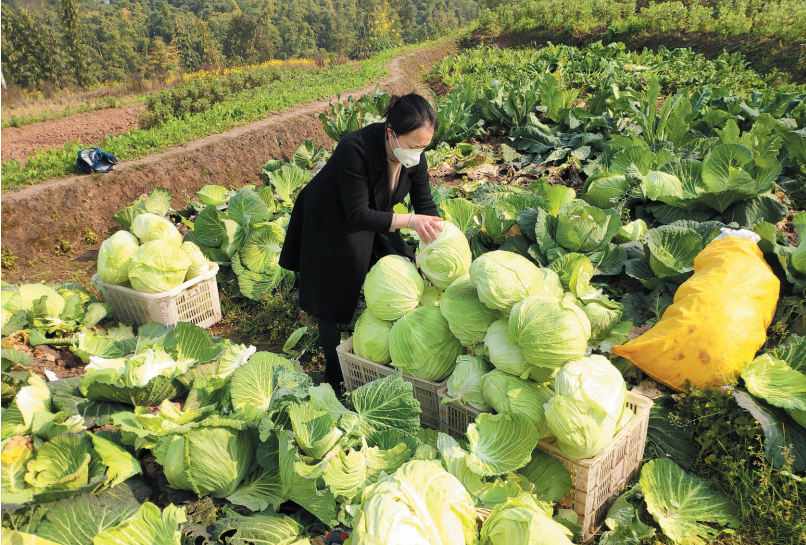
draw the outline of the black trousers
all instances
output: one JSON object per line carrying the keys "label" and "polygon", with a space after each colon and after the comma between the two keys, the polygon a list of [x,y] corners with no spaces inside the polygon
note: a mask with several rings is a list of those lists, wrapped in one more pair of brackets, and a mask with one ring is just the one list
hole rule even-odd
{"label": "black trousers", "polygon": [[[343,381],[336,348],[341,343],[341,324],[317,317],[319,335],[325,358],[325,382],[329,383],[337,394],[340,392],[340,385]],[[399,249],[394,247],[385,236],[376,236],[373,245],[370,268],[380,259],[388,255],[400,255]],[[414,253],[406,243],[406,251],[404,256],[413,261]]]}
{"label": "black trousers", "polygon": [[318,318],[318,327],[320,340],[322,345],[325,358],[325,382],[329,383],[333,388],[334,392],[338,395],[340,391],[340,384],[343,380],[336,349],[341,340],[341,327],[338,323],[320,318]]}

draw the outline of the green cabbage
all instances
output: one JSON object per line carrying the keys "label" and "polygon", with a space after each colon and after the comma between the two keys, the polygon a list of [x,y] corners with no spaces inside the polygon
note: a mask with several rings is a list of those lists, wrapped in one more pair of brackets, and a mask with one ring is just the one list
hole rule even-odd
{"label": "green cabbage", "polygon": [[155,240],[143,244],[132,256],[128,274],[133,289],[146,293],[161,293],[169,290],[183,283],[190,264],[190,262],[180,246],[160,240]]}
{"label": "green cabbage", "polygon": [[439,307],[443,316],[448,322],[452,332],[464,346],[472,346],[483,341],[490,325],[499,317],[498,312],[491,309],[479,300],[477,291],[467,274],[454,281],[444,292]]}
{"label": "green cabbage", "polygon": [[123,284],[128,280],[128,270],[132,257],[139,247],[139,242],[136,236],[127,231],[118,231],[102,243],[99,250],[97,264],[97,268],[100,279],[104,282],[118,285]]}
{"label": "green cabbage", "polygon": [[547,404],[545,412],[549,428],[557,438],[560,449],[571,458],[580,459],[594,456],[607,446],[618,429],[629,421],[629,417],[624,416],[626,397],[626,387],[619,371],[605,357],[596,355],[568,362],[557,375],[555,382],[556,395]]}
{"label": "green cabbage", "polygon": [[437,382],[442,381],[452,372],[456,364],[456,359],[463,351],[462,345],[451,333],[448,323],[437,307],[421,307],[399,319],[391,328],[389,340],[389,348],[392,361],[392,366],[411,376]]}
{"label": "green cabbage", "polygon": [[190,280],[208,272],[209,270],[209,265],[206,258],[197,245],[192,242],[183,242],[181,248],[189,260],[190,264],[186,274],[185,281]]}
{"label": "green cabbage", "polygon": [[374,317],[379,319],[393,321],[414,310],[420,303],[420,299],[425,288],[425,283],[414,265],[401,256],[394,255],[384,257],[377,262],[367,274],[364,285],[364,293],[368,308]]}
{"label": "green cabbage", "polygon": [[172,488],[182,490],[192,490],[200,496],[210,495],[215,498],[223,498],[233,493],[243,479],[254,468],[255,452],[258,445],[258,434],[254,425],[242,421],[212,417],[201,422],[176,428],[160,438],[153,449],[153,453],[158,463],[162,466],[169,484]]}
{"label": "green cabbage", "polygon": [[549,387],[504,373],[498,370],[494,370],[482,377],[480,386],[482,390],[484,400],[499,413],[519,413],[529,418],[536,428],[540,439],[550,434],[546,421],[543,407],[555,394]]}
{"label": "green cabbage", "polygon": [[481,378],[490,371],[487,365],[480,357],[464,355],[457,358],[456,367],[447,382],[447,390],[448,398],[443,403],[451,401],[467,404],[478,410],[488,412],[493,408],[485,402],[481,387]]}
{"label": "green cabbage", "polygon": [[626,386],[620,372],[612,365],[608,359],[600,355],[593,355],[571,361],[565,364],[555,377],[555,390],[558,395],[584,401],[598,409],[604,411],[610,418],[617,419],[621,416],[625,406],[626,398]]}
{"label": "green cabbage", "polygon": [[484,338],[484,342],[490,362],[499,370],[509,374],[527,378],[531,369],[533,366],[526,362],[523,353],[523,349],[515,343],[508,337],[509,333],[508,319],[501,319],[495,321],[490,325]]}
{"label": "green cabbage", "polygon": [[458,278],[467,274],[471,265],[472,257],[469,242],[463,232],[452,223],[445,221],[441,223],[442,230],[433,242],[426,244],[420,243],[416,258],[416,264],[436,287],[444,290]]}
{"label": "green cabbage", "polygon": [[591,325],[583,310],[568,300],[550,296],[536,295],[525,298],[513,307],[509,319],[509,334],[523,350],[526,361],[533,365],[554,368],[570,360],[583,356],[586,352],[588,340],[591,334]]}
{"label": "green cabbage", "polygon": [[3,306],[12,314],[16,314],[23,310],[31,312],[36,301],[43,297],[47,297],[46,306],[48,316],[57,317],[61,315],[65,307],[66,303],[64,299],[57,291],[50,287],[43,284],[23,284],[19,286],[19,290],[13,293]]}
{"label": "green cabbage", "polygon": [[351,545],[475,545],[479,542],[474,501],[456,477],[444,470],[440,463],[432,461],[413,460],[403,465],[393,474],[364,489],[361,504],[353,520],[353,533],[347,542]]}
{"label": "green cabbage", "polygon": [[509,498],[506,503],[495,506],[492,512],[482,525],[480,545],[571,545],[570,534],[563,526],[552,519],[553,509],[550,504],[538,501],[530,494],[523,494],[514,498]]}
{"label": "green cabbage", "polygon": [[356,322],[353,340],[353,349],[356,355],[377,363],[383,364],[387,364],[391,362],[391,358],[389,350],[389,338],[391,329],[393,325],[392,322],[376,319],[368,310],[364,311]]}
{"label": "green cabbage", "polygon": [[479,300],[490,308],[508,313],[514,304],[531,295],[552,295],[558,297],[562,296],[563,291],[557,274],[550,270],[537,267],[526,258],[513,252],[499,250],[487,253],[473,261],[469,271],[471,280],[477,289]]}
{"label": "green cabbage", "polygon": [[152,214],[145,213],[139,215],[133,220],[131,230],[142,243],[159,240],[179,246],[182,244],[182,237],[174,224],[166,218]]}

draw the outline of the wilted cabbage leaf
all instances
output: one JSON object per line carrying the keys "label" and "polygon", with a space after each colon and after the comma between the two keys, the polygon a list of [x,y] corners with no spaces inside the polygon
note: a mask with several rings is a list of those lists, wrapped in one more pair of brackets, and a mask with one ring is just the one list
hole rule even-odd
{"label": "wilted cabbage leaf", "polygon": [[554,396],[554,392],[548,387],[530,380],[526,380],[504,373],[499,370],[495,370],[482,377],[480,386],[482,390],[484,400],[499,413],[518,413],[524,415],[533,423],[539,439],[550,434],[546,421],[543,406]]}
{"label": "wilted cabbage leaf", "polygon": [[94,537],[92,545],[115,545],[123,542],[133,545],[175,545],[179,543],[180,535],[180,524],[187,521],[185,507],[177,507],[170,503],[162,512],[154,503],[146,502],[140,506],[137,514],[116,526],[105,529]]}
{"label": "wilted cabbage leaf", "polygon": [[647,462],[642,469],[639,481],[644,494],[648,510],[659,524],[665,535],[675,543],[688,543],[704,545],[721,532],[702,523],[706,522],[738,529],[739,522],[735,515],[737,511],[728,498],[710,488],[709,480],[688,474],[670,460],[661,458]]}
{"label": "wilted cabbage leaf", "polygon": [[538,433],[533,424],[528,418],[518,413],[496,414],[482,413],[476,417],[476,421],[468,427],[467,433],[470,443],[471,453],[465,461],[471,470],[481,476],[493,476],[515,471],[529,463],[531,454],[538,442]]}
{"label": "wilted cabbage leaf", "polygon": [[465,355],[457,358],[456,367],[447,382],[447,392],[448,398],[443,399],[442,403],[454,402],[465,403],[480,411],[489,412],[492,407],[485,403],[481,385],[481,379],[490,369],[480,357]]}
{"label": "wilted cabbage leaf", "polygon": [[568,470],[557,460],[538,448],[533,451],[531,461],[524,467],[516,472],[536,486],[532,492],[540,501],[558,503],[571,491],[572,483]]}

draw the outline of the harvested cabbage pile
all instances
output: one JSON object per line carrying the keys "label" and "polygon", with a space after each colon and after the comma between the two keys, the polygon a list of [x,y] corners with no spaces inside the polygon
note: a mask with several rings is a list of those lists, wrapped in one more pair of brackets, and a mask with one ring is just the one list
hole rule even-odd
{"label": "harvested cabbage pile", "polygon": [[140,199],[113,217],[126,229],[116,232],[101,244],[97,262],[98,278],[105,283],[119,285],[145,293],[162,293],[210,271],[208,259],[196,243],[191,240],[184,240],[175,224],[164,216],[170,211],[171,193],[157,188],[148,196]]}
{"label": "harvested cabbage pile", "polygon": [[[443,403],[461,403],[484,413],[496,413],[506,418],[494,426],[523,427],[524,432],[534,442],[555,437],[562,450],[571,458],[588,458],[603,450],[634,414],[625,405],[626,387],[619,371],[602,354],[590,355],[593,350],[604,352],[625,341],[632,324],[622,319],[622,305],[613,301],[590,284],[594,268],[586,255],[565,252],[548,267],[541,267],[515,251],[499,250],[483,253],[470,262],[467,242],[453,223],[446,221],[439,237],[429,245],[420,243],[416,264],[400,256],[385,256],[370,269],[363,288],[367,307],[355,323],[354,352],[360,357],[401,370],[405,375],[438,383],[445,381],[447,396]],[[592,251],[587,240],[578,248],[569,242],[580,236],[570,225],[562,240],[573,250]],[[493,425],[485,419],[478,427],[479,442]],[[586,207],[579,208],[593,229],[595,222]],[[624,236],[634,236],[632,228]]]}

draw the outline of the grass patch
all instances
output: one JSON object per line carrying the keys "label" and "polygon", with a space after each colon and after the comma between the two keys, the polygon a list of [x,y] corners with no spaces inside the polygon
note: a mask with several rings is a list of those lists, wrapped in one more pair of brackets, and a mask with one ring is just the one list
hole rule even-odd
{"label": "grass patch", "polygon": [[730,390],[712,389],[699,391],[695,389],[688,395],[675,396],[677,402],[672,412],[672,419],[687,428],[696,444],[697,453],[688,472],[710,479],[715,487],[731,499],[738,511],[741,527],[737,534],[722,537],[718,542],[728,544],[752,544],[793,545],[802,543],[806,530],[806,487],[791,474],[791,468],[784,467],[778,472],[765,460],[763,446],[763,436],[758,422],[736,404]]}
{"label": "grass patch", "polygon": [[[299,312],[296,301],[290,293],[278,293],[259,302],[243,298],[232,298],[226,295],[226,283],[221,293],[222,321],[213,328],[213,335],[231,337],[234,342],[257,345],[259,350],[265,350],[298,360],[305,371],[316,383],[324,379],[324,355],[319,342],[315,319]],[[291,335],[301,327],[309,328],[296,346],[294,355],[284,353],[283,346]]]}

